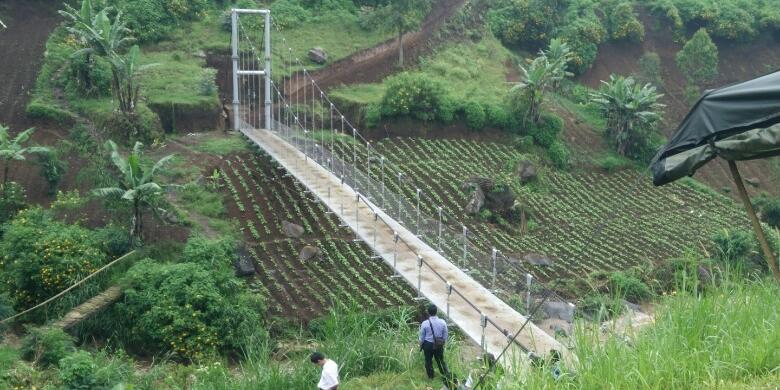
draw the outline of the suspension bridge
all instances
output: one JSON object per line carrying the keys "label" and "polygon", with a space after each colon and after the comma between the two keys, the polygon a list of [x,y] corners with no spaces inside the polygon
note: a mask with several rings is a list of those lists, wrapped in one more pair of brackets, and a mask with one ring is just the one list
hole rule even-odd
{"label": "suspension bridge", "polygon": [[[233,9],[232,14],[232,126],[272,157],[334,213],[354,232],[356,240],[363,240],[377,255],[365,261],[383,261],[395,271],[393,277],[401,278],[415,288],[418,300],[426,300],[436,305],[449,321],[488,353],[502,358],[504,364],[518,366],[527,364],[529,355],[545,357],[555,350],[567,361],[573,358],[566,347],[532,323],[522,314],[496,296],[496,274],[499,268],[511,263],[496,249],[484,254],[469,242],[470,233],[457,217],[446,212],[418,187],[406,180],[403,171],[379,153],[361,134],[330,99],[287,43],[280,30],[275,28],[275,41],[272,45],[273,20],[268,10]],[[469,266],[489,269],[492,276],[487,288],[467,273]],[[527,272],[526,285],[529,289],[527,309],[531,307],[530,286],[533,276]],[[436,216],[425,215],[426,210],[437,210]],[[405,193],[414,194],[410,199]]]}

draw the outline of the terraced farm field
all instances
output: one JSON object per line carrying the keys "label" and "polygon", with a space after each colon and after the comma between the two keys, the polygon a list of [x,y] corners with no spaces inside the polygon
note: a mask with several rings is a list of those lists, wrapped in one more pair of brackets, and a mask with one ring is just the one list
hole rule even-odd
{"label": "terraced farm field", "polygon": [[[324,206],[305,193],[303,186],[276,166],[269,156],[262,154],[244,154],[230,157],[218,168],[229,215],[239,221],[250,253],[254,259],[257,276],[249,282],[249,288],[267,297],[270,310],[273,314],[296,319],[311,319],[324,313],[336,301],[347,303],[352,302],[374,308],[410,303],[413,296],[411,288],[398,279],[391,279],[392,271],[381,261],[371,259],[371,250],[363,242],[353,242],[354,236],[348,228],[340,227],[338,218],[326,212]],[[294,222],[305,229],[300,239],[290,238],[284,234],[282,221]],[[306,261],[299,260],[300,251],[306,244],[322,250],[321,257]]]}
{"label": "terraced farm field", "polygon": [[[465,225],[468,230],[469,255],[465,263],[474,277],[489,286],[492,281],[491,251],[493,247],[501,251],[505,260],[498,264],[497,284],[506,292],[521,290],[525,271],[542,280],[581,277],[593,271],[621,270],[636,265],[654,263],[681,254],[685,248],[707,244],[712,233],[716,230],[737,225],[747,226],[748,222],[738,205],[727,197],[686,184],[673,184],[658,188],[652,186],[650,179],[634,170],[626,170],[610,174],[593,171],[565,172],[541,169],[540,180],[532,185],[521,185],[515,169],[519,161],[535,159],[505,144],[461,140],[433,140],[409,138],[392,138],[376,142],[372,162],[380,152],[387,160],[385,175],[392,178],[403,172],[403,181],[385,179],[387,191],[403,194],[409,204],[415,205],[417,187],[425,196],[419,207],[429,225],[437,219],[437,206],[442,206],[445,229],[451,232],[458,231]],[[470,194],[461,185],[473,176],[497,179],[509,183],[534,220],[534,228],[524,233],[517,228],[491,224],[464,212]],[[356,167],[366,170],[368,154],[365,147],[352,148],[351,138],[336,142],[337,155],[351,163],[353,153],[358,154]],[[442,249],[452,261],[458,262],[462,255],[459,239],[446,240]],[[534,265],[522,260],[526,254],[541,254],[553,260],[552,266]],[[437,233],[435,228],[420,232],[435,247]],[[373,161],[370,176],[379,182],[381,172]],[[601,233],[595,233],[602,224]]]}

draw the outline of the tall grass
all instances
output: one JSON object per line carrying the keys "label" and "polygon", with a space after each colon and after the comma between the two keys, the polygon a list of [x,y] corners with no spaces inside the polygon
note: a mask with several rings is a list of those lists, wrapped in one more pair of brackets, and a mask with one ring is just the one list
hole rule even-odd
{"label": "tall grass", "polygon": [[546,370],[536,370],[524,381],[505,377],[506,382],[522,383],[531,388],[590,388],[645,389],[729,388],[742,384],[755,383],[780,375],[780,309],[776,303],[780,288],[770,280],[750,282],[727,282],[702,294],[689,293],[664,297],[655,314],[655,325],[647,328],[630,340],[611,337],[600,343],[598,333],[581,328],[576,339],[576,354],[579,360],[574,372],[557,381]]}

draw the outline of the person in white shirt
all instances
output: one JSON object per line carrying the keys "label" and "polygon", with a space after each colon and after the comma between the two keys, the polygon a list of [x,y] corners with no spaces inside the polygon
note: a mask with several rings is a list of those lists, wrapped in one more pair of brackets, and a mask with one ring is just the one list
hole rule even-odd
{"label": "person in white shirt", "polygon": [[311,362],[321,367],[322,367],[321,377],[317,386],[319,390],[337,390],[339,385],[338,374],[338,364],[332,360],[328,359],[320,352],[313,352],[310,358]]}

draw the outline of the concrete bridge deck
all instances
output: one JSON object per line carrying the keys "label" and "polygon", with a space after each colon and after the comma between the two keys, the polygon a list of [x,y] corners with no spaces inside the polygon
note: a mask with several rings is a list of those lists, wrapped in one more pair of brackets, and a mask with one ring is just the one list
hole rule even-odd
{"label": "concrete bridge deck", "polygon": [[[491,354],[497,356],[509,342],[507,335],[513,335],[526,321],[526,317],[520,314],[385,213],[377,206],[361,197],[360,203],[353,189],[341,183],[339,179],[310,158],[305,159],[304,154],[274,132],[262,129],[241,129],[242,133],[264,150],[338,216],[390,266],[395,268],[396,272],[414,288],[418,287],[418,277],[422,296],[439,307],[441,313],[446,313],[449,306],[449,319],[465,334]],[[530,322],[516,340],[504,357],[504,364],[517,365],[527,361],[527,350],[545,358],[551,350],[558,350],[567,361],[571,358],[567,348]],[[441,278],[447,280],[459,293],[448,294],[447,284]],[[418,254],[422,256],[426,264],[418,271]],[[398,232],[399,240],[396,246],[394,232]],[[375,211],[380,219],[375,223]],[[481,314],[485,315],[487,321],[483,321]],[[439,277],[431,269],[435,270]]]}

